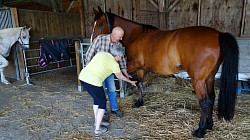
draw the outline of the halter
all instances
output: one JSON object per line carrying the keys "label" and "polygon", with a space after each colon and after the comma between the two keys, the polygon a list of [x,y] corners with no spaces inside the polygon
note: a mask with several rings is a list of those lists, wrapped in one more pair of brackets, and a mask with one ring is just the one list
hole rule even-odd
{"label": "halter", "polygon": [[[110,23],[107,13],[105,13],[105,17],[108,25],[108,32],[110,35],[111,31],[112,25],[111,27]],[[95,31],[92,31],[91,35],[91,39],[92,41],[92,36],[94,35],[98,35],[97,34],[93,32]]]}
{"label": "halter", "polygon": [[30,45],[28,44],[24,44],[22,39],[21,38],[21,34],[23,29],[21,29],[20,34],[18,38],[18,39],[21,43],[21,45]]}
{"label": "halter", "polygon": [[105,13],[106,20],[108,24],[108,28],[110,34],[111,32],[111,27],[109,19],[107,13]]}

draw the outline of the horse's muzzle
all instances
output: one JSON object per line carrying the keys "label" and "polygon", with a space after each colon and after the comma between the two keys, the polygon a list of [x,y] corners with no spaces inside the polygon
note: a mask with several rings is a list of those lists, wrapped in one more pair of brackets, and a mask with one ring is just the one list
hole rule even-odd
{"label": "horse's muzzle", "polygon": [[21,47],[22,49],[27,50],[29,49],[29,44],[22,44]]}

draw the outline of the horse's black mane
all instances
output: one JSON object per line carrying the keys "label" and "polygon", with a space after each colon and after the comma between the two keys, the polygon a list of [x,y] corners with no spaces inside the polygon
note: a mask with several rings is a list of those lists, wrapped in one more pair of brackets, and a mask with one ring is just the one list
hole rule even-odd
{"label": "horse's black mane", "polygon": [[[156,27],[151,25],[145,24],[141,24],[142,25],[143,31],[149,31],[154,30],[159,28]],[[108,12],[106,12],[107,15],[109,20],[110,26],[113,27],[114,23],[114,18],[115,14]],[[122,18],[129,21],[130,21],[135,23],[137,22],[134,22],[134,21],[126,19],[122,17],[120,18]],[[99,17],[100,19],[100,14]],[[139,24],[141,23],[137,23],[138,24]]]}
{"label": "horse's black mane", "polygon": [[157,27],[150,25],[146,24],[142,24],[143,31],[149,31],[159,29]]}
{"label": "horse's black mane", "polygon": [[109,12],[106,12],[106,13],[108,17],[110,26],[113,27],[114,23],[114,14]]}

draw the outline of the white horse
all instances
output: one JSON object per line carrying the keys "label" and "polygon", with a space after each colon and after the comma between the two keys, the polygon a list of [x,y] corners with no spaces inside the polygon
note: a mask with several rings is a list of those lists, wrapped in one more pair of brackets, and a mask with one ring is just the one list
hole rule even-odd
{"label": "white horse", "polygon": [[17,27],[19,28],[9,28],[1,30],[0,31],[0,70],[1,82],[5,84],[10,84],[10,82],[6,80],[3,72],[5,67],[7,67],[9,63],[5,58],[9,56],[11,49],[11,47],[18,41],[20,44],[21,48],[25,50],[29,49],[29,41],[30,35],[29,37],[29,32],[31,28],[21,27]]}

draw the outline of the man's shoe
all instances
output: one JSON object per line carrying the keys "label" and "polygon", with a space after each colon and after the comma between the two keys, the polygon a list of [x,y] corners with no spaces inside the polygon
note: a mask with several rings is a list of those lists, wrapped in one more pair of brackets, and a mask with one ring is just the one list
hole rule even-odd
{"label": "man's shoe", "polygon": [[123,114],[118,110],[114,111],[111,111],[111,113],[116,115],[118,117],[123,117]]}

